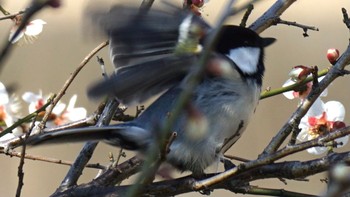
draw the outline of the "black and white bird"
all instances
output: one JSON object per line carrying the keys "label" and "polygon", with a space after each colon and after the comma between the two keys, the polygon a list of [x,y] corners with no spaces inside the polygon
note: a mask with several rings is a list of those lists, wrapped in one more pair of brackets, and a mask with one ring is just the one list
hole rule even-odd
{"label": "black and white bird", "polygon": [[[112,61],[116,68],[115,72],[108,80],[99,82],[89,89],[89,96],[98,97],[105,95],[112,95],[125,105],[144,101],[157,94],[162,93],[139,117],[132,121],[101,128],[95,127],[65,130],[33,136],[28,139],[28,144],[53,143],[70,141],[93,140],[102,140],[112,145],[142,152],[147,151],[151,145],[157,141],[159,128],[169,116],[177,102],[182,90],[186,88],[188,77],[197,66],[202,47],[212,30],[210,26],[199,17],[188,12],[170,6],[163,9],[152,9],[146,13],[133,7],[115,6],[107,13],[94,13],[93,20],[99,24],[109,37],[110,41],[110,53]],[[239,138],[246,127],[259,101],[264,70],[264,48],[274,42],[274,38],[263,38],[253,31],[247,28],[225,24],[223,28],[206,66],[206,70],[200,81],[199,85],[194,89],[189,103],[176,121],[171,130],[176,132],[177,136],[170,146],[170,151],[166,156],[166,162],[183,171],[191,171],[195,174],[201,174],[206,168],[220,159],[223,153],[229,149]]]}

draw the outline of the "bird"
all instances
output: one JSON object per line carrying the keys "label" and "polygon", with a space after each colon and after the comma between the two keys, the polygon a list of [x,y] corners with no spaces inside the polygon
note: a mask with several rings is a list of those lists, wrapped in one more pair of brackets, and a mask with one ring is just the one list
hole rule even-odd
{"label": "bird", "polygon": [[[160,94],[158,98],[134,120],[109,126],[80,128],[51,132],[30,136],[25,143],[29,145],[83,141],[97,141],[101,140],[111,145],[145,153],[157,140],[160,131],[159,127],[168,119],[177,103],[180,95],[187,86],[190,76],[198,66],[198,61],[204,45],[213,31],[212,27],[200,17],[182,9],[171,6],[164,8],[142,11],[135,7],[117,5],[106,12],[100,11],[90,12],[92,23],[96,24],[109,37],[110,45],[110,58],[117,70],[106,80],[102,80],[92,85],[87,92],[89,96],[95,98],[108,95],[115,97],[123,104],[130,105],[147,100],[155,95]],[[199,84],[195,87],[189,100],[172,126],[171,131],[176,132],[177,136],[171,143],[165,161],[181,171],[190,171],[195,175],[203,174],[206,168],[220,160],[225,152],[240,138],[256,108],[259,100],[265,68],[264,63],[264,48],[274,42],[275,38],[263,38],[248,28],[232,25],[223,25],[217,40],[212,49],[203,74],[199,80]]]}

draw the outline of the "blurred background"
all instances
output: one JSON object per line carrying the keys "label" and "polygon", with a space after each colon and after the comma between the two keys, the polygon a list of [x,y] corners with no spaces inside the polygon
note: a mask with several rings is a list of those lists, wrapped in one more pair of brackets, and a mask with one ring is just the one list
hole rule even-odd
{"label": "blurred background", "polygon": [[[86,0],[76,0],[74,1],[62,1],[62,6],[57,9],[44,9],[32,19],[41,19],[47,22],[42,33],[34,43],[14,47],[0,74],[0,81],[6,85],[16,85],[15,95],[20,96],[27,91],[38,93],[41,89],[44,95],[58,92],[66,80],[88,53],[104,39],[94,39],[85,35],[85,31],[82,27],[83,13],[88,3]],[[262,36],[277,38],[277,42],[266,50],[266,64],[267,70],[264,82],[264,87],[279,88],[288,78],[288,74],[292,67],[296,65],[317,66],[321,69],[331,66],[325,56],[328,48],[337,48],[342,53],[349,43],[349,31],[342,22],[341,7],[350,10],[350,2],[345,0],[332,1],[322,0],[296,1],[282,16],[282,19],[318,27],[320,32],[308,31],[309,37],[303,37],[303,31],[298,28],[282,25],[274,26],[263,32]],[[255,159],[296,109],[298,100],[287,100],[284,96],[280,95],[260,101],[258,108],[249,126],[241,139],[230,149],[229,154],[249,159]],[[37,161],[26,160],[24,168],[24,186],[22,196],[49,196],[58,187],[69,168],[65,166]],[[73,94],[78,94],[77,107],[85,107],[89,114],[93,113],[100,102],[87,99],[86,89],[92,82],[101,79],[101,70],[94,57],[80,73],[66,93],[63,102],[67,103]],[[316,176],[306,178],[310,181],[286,180],[287,185],[276,179],[256,181],[250,184],[263,187],[291,190],[313,194],[323,194],[327,185],[319,180],[327,177],[325,173]],[[17,170],[19,159],[0,154],[1,177],[0,182],[0,196],[14,196],[17,188]],[[47,145],[28,149],[26,153],[73,161],[84,144]],[[336,100],[342,102],[347,110],[350,110],[350,77],[343,77],[338,79],[330,86],[328,95],[323,101]],[[211,23],[215,22],[224,4],[225,0],[210,0],[203,9],[203,17]],[[116,156],[120,149],[100,143],[90,163],[108,164],[108,153],[112,152]],[[24,9],[30,1],[2,0],[1,5],[12,14]],[[248,21],[249,25],[276,1],[266,0],[256,4]],[[11,20],[0,21],[0,40],[2,45],[7,41],[10,28],[14,25]],[[306,160],[316,158],[305,151],[281,160]],[[87,169],[83,173],[80,183],[89,181],[96,176],[97,170]],[[108,71],[112,71],[108,56],[108,50],[104,49],[97,55],[105,59]],[[217,189],[211,196],[241,195]],[[239,24],[242,14],[231,17],[228,23]],[[22,115],[28,114],[27,104],[23,103]],[[181,195],[184,196],[200,196],[199,192]],[[346,151],[350,149],[349,145],[335,151]],[[350,124],[349,116],[345,116],[345,123]],[[120,1],[106,1],[106,5],[110,3]],[[140,4],[141,0],[131,2]],[[127,156],[133,156],[130,151]]]}

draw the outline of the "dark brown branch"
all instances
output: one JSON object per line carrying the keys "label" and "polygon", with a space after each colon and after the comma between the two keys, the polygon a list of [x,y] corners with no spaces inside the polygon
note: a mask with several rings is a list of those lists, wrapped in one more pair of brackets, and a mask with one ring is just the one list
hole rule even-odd
{"label": "dark brown branch", "polygon": [[[20,162],[18,168],[18,184],[16,192],[16,197],[20,197],[21,196],[21,192],[24,184],[23,180],[24,178],[24,174],[23,170],[25,158],[26,150],[26,145],[24,142],[22,146],[21,153]],[[21,136],[20,138],[21,142],[22,140],[24,141],[29,137],[31,132],[33,129],[35,125],[35,121],[36,117],[34,118],[33,119],[29,130],[25,135],[23,140]]]}
{"label": "dark brown branch", "polygon": [[18,168],[17,177],[18,175],[18,182],[16,192],[16,197],[20,197],[21,196],[21,192],[24,184],[23,180],[24,178],[23,165],[24,167],[24,158],[26,147],[26,145],[24,144],[21,149],[21,154],[22,156],[20,158],[20,162]]}
{"label": "dark brown branch", "polygon": [[137,157],[132,157],[132,158],[122,163],[117,166],[112,166],[105,171],[98,177],[91,181],[89,184],[93,185],[106,186],[113,186],[118,183],[122,181],[136,173],[140,171],[141,167],[143,164],[143,160]]}
{"label": "dark brown branch", "polygon": [[345,25],[346,25],[349,30],[350,28],[350,20],[348,16],[347,11],[345,8],[340,9],[342,10],[343,17],[343,21]]}
{"label": "dark brown branch", "polygon": [[312,88],[315,89],[319,87],[318,76],[318,67],[316,66],[314,66],[312,70],[311,69],[311,73],[313,78],[313,83]]}
{"label": "dark brown branch", "polygon": [[254,8],[254,6],[255,5],[251,4],[247,7],[247,9],[241,21],[240,26],[245,27],[246,27],[246,23],[251,13]]}
{"label": "dark brown branch", "polygon": [[[329,169],[330,167],[339,162],[345,162],[350,164],[350,155],[349,151],[344,153],[332,153],[322,158],[303,162],[299,161],[290,161],[271,164],[252,169],[253,170],[246,171],[239,175],[233,177],[227,181],[218,184],[208,188],[213,189],[226,189],[236,193],[257,194],[255,188],[256,187],[241,187],[242,183],[246,183],[257,179],[274,178],[283,178],[295,180],[303,179],[308,176],[323,172]],[[144,195],[151,195],[160,196],[169,195],[167,196],[177,195],[194,191],[193,185],[195,184],[196,180],[189,176],[181,178],[153,183],[145,188]],[[92,182],[91,183],[78,186],[75,188],[68,191],[64,192],[56,196],[64,196],[64,194],[76,194],[76,196],[88,196],[92,195],[98,191],[104,194],[103,196],[111,196],[112,194],[116,196],[122,196],[128,186],[118,187],[96,187],[97,185]],[[284,191],[287,192],[283,196],[315,196],[306,194],[294,193],[292,192],[288,195],[289,191]],[[268,194],[279,193],[274,196],[281,196],[281,192],[285,190],[273,190]],[[82,194],[78,195],[80,192],[84,192]],[[214,175],[206,175],[209,177]]]}

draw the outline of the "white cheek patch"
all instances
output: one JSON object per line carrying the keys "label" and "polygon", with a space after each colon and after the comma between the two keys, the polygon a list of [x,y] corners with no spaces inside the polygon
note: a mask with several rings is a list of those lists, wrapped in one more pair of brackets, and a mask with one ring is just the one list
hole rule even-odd
{"label": "white cheek patch", "polygon": [[187,16],[185,19],[184,19],[180,25],[179,30],[179,35],[178,42],[184,42],[186,40],[189,33],[190,28],[192,21],[192,15]]}
{"label": "white cheek patch", "polygon": [[238,48],[232,49],[230,50],[228,55],[227,55],[231,60],[235,62],[238,67],[240,68],[243,73],[250,74],[255,74],[253,73],[257,72],[257,65],[259,60],[260,54],[260,49],[256,47],[240,47]]}

